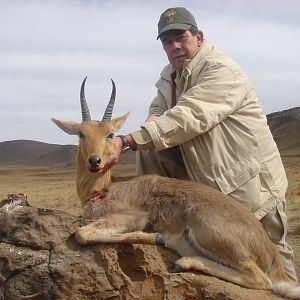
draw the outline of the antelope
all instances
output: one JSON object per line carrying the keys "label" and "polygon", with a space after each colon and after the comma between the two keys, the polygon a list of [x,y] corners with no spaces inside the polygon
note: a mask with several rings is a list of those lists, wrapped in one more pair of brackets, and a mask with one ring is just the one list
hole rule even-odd
{"label": "antelope", "polygon": [[300,287],[291,281],[285,272],[278,249],[270,240],[261,224],[251,211],[246,208],[229,196],[211,187],[199,183],[152,175],[137,176],[129,180],[116,182],[112,181],[111,171],[101,172],[105,161],[114,152],[114,135],[121,127],[127,118],[129,113],[116,118],[112,119],[112,112],[116,94],[116,88],[113,81],[111,97],[101,121],[91,119],[85,96],[85,78],[81,86],[80,95],[82,118],[81,123],[63,121],[52,119],[55,124],[68,134],[80,136],[76,160],[77,172],[77,190],[85,212],[85,216],[93,221],[75,231],[75,237],[78,243],[82,245],[98,243],[137,243],[164,246],[177,252],[180,257],[173,265],[171,272],[179,272],[194,269],[247,288],[267,290],[271,290],[275,293],[292,298],[300,298]]}

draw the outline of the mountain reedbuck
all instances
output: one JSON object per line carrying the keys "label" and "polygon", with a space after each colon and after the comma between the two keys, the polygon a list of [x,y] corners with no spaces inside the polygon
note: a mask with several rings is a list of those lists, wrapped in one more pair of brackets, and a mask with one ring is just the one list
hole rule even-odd
{"label": "mountain reedbuck", "polygon": [[111,171],[101,172],[105,161],[114,152],[114,133],[118,131],[128,117],[128,113],[115,119],[111,119],[116,90],[114,82],[111,98],[101,121],[95,121],[91,119],[84,92],[86,77],[82,84],[80,94],[83,123],[68,122],[52,119],[57,126],[67,133],[73,135],[78,135],[80,140],[77,155],[77,190],[85,210],[85,215],[94,221],[76,231],[75,238],[82,245],[97,243],[138,243],[158,245],[162,245],[176,251],[182,257],[175,262],[172,272],[177,272],[193,269],[201,271],[247,288],[268,290],[272,290],[276,293],[292,298],[300,298],[300,287],[293,283],[286,274],[278,250],[268,237],[261,224],[250,211],[230,197],[210,187],[194,182],[162,177],[155,175],[138,176],[126,181],[112,182],[111,177]]}

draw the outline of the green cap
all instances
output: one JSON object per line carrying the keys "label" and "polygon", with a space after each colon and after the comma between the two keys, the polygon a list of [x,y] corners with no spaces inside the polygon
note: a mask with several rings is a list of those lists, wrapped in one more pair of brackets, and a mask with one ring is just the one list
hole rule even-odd
{"label": "green cap", "polygon": [[193,26],[197,28],[197,24],[194,17],[188,10],[183,7],[177,7],[173,8],[170,8],[163,12],[160,17],[158,24],[158,34],[157,39],[159,39],[160,35],[164,32],[170,30],[176,29],[181,30],[188,30]]}

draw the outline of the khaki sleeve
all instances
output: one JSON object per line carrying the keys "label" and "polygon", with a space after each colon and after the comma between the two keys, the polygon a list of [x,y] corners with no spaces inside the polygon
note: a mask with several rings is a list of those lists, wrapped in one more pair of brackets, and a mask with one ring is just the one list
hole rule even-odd
{"label": "khaki sleeve", "polygon": [[141,130],[134,132],[130,134],[136,143],[137,145],[137,150],[153,148],[154,146],[151,137],[148,132],[144,129],[141,129]]}

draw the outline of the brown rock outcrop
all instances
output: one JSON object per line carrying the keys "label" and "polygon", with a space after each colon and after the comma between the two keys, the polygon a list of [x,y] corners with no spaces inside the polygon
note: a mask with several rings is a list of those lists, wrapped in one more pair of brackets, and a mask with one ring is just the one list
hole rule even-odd
{"label": "brown rock outcrop", "polygon": [[80,225],[81,219],[63,212],[32,207],[27,204],[26,195],[11,195],[0,203],[0,299],[6,300],[27,299],[70,299],[74,300],[85,299],[151,299],[155,300],[164,299],[211,299],[268,300],[283,299],[269,292],[245,289],[227,282],[197,272],[169,273],[170,267],[176,258],[176,254],[163,247],[143,245],[99,245],[83,247],[78,245],[74,239],[73,233]]}

